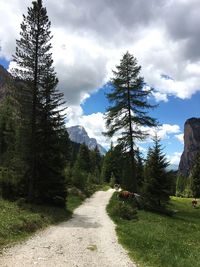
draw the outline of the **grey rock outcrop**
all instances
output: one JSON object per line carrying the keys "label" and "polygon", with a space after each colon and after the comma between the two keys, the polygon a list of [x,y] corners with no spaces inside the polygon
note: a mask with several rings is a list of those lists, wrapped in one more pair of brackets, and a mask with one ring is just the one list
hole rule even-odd
{"label": "grey rock outcrop", "polygon": [[185,122],[184,129],[184,151],[183,151],[179,165],[179,174],[180,174],[186,177],[189,176],[192,167],[196,156],[197,154],[200,150],[200,118],[190,118]]}
{"label": "grey rock outcrop", "polygon": [[101,154],[104,155],[106,152],[105,148],[104,148],[99,144],[97,142],[95,138],[90,138],[87,133],[83,126],[78,125],[76,126],[68,127],[67,129],[69,136],[70,140],[74,142],[82,144],[85,143],[88,147],[88,148],[92,150],[93,149],[97,146]]}
{"label": "grey rock outcrop", "polygon": [[12,78],[9,72],[1,65],[0,66],[0,102],[1,102],[8,92],[12,79]]}

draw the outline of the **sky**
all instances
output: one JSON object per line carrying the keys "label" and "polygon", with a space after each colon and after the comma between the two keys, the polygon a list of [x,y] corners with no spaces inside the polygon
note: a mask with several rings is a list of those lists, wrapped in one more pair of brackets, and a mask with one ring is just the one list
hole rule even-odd
{"label": "sky", "polygon": [[[78,125],[84,126],[90,137],[94,137],[104,147],[109,148],[111,140],[105,138],[102,134],[105,128],[104,114],[109,104],[105,96],[111,89],[108,82],[112,76],[112,72],[119,63],[124,53],[128,51],[137,58],[138,64],[142,67],[141,74],[148,85],[155,89],[151,101],[158,104],[157,108],[149,113],[159,120],[160,125],[156,130],[161,139],[166,154],[171,164],[178,164],[183,150],[183,140],[184,122],[191,117],[199,117],[200,89],[200,4],[199,0],[87,0],[44,0],[43,3],[47,10],[51,24],[54,66],[59,79],[59,89],[64,93],[67,106],[67,126]],[[16,39],[19,38],[20,26],[22,15],[27,13],[27,7],[31,5],[32,0],[0,0],[0,64],[4,65],[8,70],[13,67],[12,56],[15,52]],[[152,143],[149,139],[138,145],[144,154]],[[150,129],[149,133],[154,134],[156,129]],[[114,143],[117,137],[113,139]]]}

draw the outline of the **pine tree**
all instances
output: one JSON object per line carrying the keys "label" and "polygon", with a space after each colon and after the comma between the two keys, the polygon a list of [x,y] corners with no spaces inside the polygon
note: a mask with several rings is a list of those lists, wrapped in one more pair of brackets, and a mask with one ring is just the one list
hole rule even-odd
{"label": "pine tree", "polygon": [[94,182],[100,184],[102,182],[101,179],[101,174],[100,176],[101,171],[102,161],[102,157],[99,150],[97,146],[96,145],[95,149],[90,151],[90,159],[91,171],[92,175],[94,178]]}
{"label": "pine tree", "polygon": [[147,115],[146,110],[154,107],[147,102],[147,98],[151,93],[153,89],[144,89],[144,79],[140,76],[141,66],[137,66],[137,61],[128,51],[123,57],[119,65],[117,66],[117,70],[113,71],[114,77],[112,80],[113,92],[107,94],[107,98],[111,104],[107,111],[106,117],[106,125],[108,129],[106,134],[111,137],[120,130],[122,132],[121,137],[117,140],[129,151],[129,155],[131,164],[131,174],[132,180],[130,186],[131,190],[137,191],[137,184],[135,171],[135,161],[134,157],[135,155],[134,151],[135,141],[143,139],[147,136],[147,133],[141,130],[140,126],[156,126],[156,120]]}
{"label": "pine tree", "polygon": [[191,174],[191,178],[192,182],[191,187],[193,195],[195,198],[200,197],[200,153],[198,153],[193,167],[192,170]]}
{"label": "pine tree", "polygon": [[90,152],[91,169],[93,172],[96,168],[97,169],[100,171],[102,162],[102,157],[99,150],[97,146],[96,145],[95,149]]}
{"label": "pine tree", "polygon": [[76,164],[75,162],[76,168],[77,168],[81,170],[89,173],[90,171],[91,173],[91,166],[90,157],[90,153],[89,149],[85,144],[81,144],[79,152],[77,157]]}
{"label": "pine tree", "polygon": [[73,168],[73,172],[72,176],[73,184],[77,187],[83,190],[85,190],[86,185],[88,176],[91,172],[90,153],[90,152],[88,148],[85,144],[81,144],[77,158]]}
{"label": "pine tree", "polygon": [[124,159],[123,151],[121,146],[119,145],[113,147],[113,144],[110,149],[106,154],[104,157],[102,166],[101,173],[102,181],[109,183],[111,178],[112,174],[115,176],[116,182],[117,183],[122,184],[122,175]]}
{"label": "pine tree", "polygon": [[144,170],[143,161],[140,150],[139,149],[138,147],[135,152],[136,164],[136,176],[138,191],[141,192],[143,188],[144,180]]}
{"label": "pine tree", "polygon": [[171,180],[167,173],[166,168],[169,164],[167,160],[166,159],[165,154],[162,153],[162,149],[161,147],[160,140],[156,135],[154,139],[154,145],[153,147],[149,149],[145,166],[145,171],[144,192],[144,196],[145,202],[147,206],[153,209],[160,208],[165,208],[165,207],[168,202],[171,190]]}
{"label": "pine tree", "polygon": [[[65,197],[64,183],[64,179],[62,175],[63,161],[64,156],[62,152],[61,143],[63,142],[64,126],[64,117],[60,115],[62,110],[60,106],[64,104],[62,100],[63,94],[59,93],[56,88],[58,81],[53,65],[52,55],[50,51],[52,47],[50,42],[52,38],[50,27],[51,24],[48,17],[46,8],[43,7],[42,0],[32,1],[32,7],[29,7],[27,16],[23,15],[23,21],[21,25],[20,39],[16,41],[16,51],[14,58],[17,66],[13,71],[14,76],[25,85],[20,93],[20,97],[26,99],[26,105],[31,106],[30,115],[26,123],[30,128],[30,138],[28,142],[30,147],[29,153],[31,156],[28,163],[29,167],[28,197],[30,202],[36,198],[41,198],[45,201],[52,202],[54,197]],[[22,118],[26,115],[22,113]]]}
{"label": "pine tree", "polygon": [[15,199],[21,195],[23,195],[23,191],[20,185],[22,182],[23,177],[26,171],[26,166],[24,161],[20,144],[20,129],[21,125],[19,117],[19,112],[17,103],[16,98],[16,85],[14,85],[12,78],[10,76],[6,78],[6,93],[3,99],[0,104],[0,177],[0,181],[1,193],[3,198],[11,199]]}

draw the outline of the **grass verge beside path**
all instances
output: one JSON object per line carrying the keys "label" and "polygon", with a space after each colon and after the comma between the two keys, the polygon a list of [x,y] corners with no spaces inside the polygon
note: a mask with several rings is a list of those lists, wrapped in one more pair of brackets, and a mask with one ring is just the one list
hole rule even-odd
{"label": "grass verge beside path", "polygon": [[169,217],[144,211],[138,211],[138,220],[128,221],[118,218],[112,214],[112,210],[118,200],[114,194],[107,208],[108,213],[117,225],[116,229],[119,241],[127,250],[131,258],[133,258],[139,266],[150,267],[199,267],[200,261],[200,209],[191,207],[191,199],[179,198],[172,197],[170,204],[170,208],[177,211],[173,217]]}
{"label": "grass verge beside path", "polygon": [[0,199],[0,249],[5,246],[14,242],[20,241],[24,239],[39,229],[41,229],[51,224],[55,224],[60,222],[69,218],[71,214],[70,212],[60,208],[37,205],[23,204],[19,205],[15,202],[11,202]]}
{"label": "grass verge beside path", "polygon": [[[84,200],[86,198],[84,194],[79,196],[80,195],[69,194],[67,200],[67,210],[59,208],[47,206],[26,204],[17,202],[11,202],[4,200],[0,199],[0,250],[4,247],[10,244],[21,241],[28,237],[35,232],[40,229],[42,229],[50,225],[59,223],[70,218],[74,209],[78,207]],[[105,185],[97,185],[91,193],[93,193],[98,190],[107,190],[109,186]]]}
{"label": "grass verge beside path", "polygon": [[11,202],[0,199],[0,249],[5,246],[16,242],[21,241],[28,237],[35,232],[40,229],[42,229],[50,225],[59,223],[70,218],[72,213],[74,209],[80,205],[84,199],[78,196],[69,195],[67,204],[68,210],[55,207],[37,205],[23,204],[19,205],[15,202]]}

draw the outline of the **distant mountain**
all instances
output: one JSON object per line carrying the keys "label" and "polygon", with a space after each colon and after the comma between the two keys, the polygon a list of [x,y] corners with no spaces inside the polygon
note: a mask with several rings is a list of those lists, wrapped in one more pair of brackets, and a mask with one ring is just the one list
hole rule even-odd
{"label": "distant mountain", "polygon": [[179,174],[180,174],[185,177],[189,177],[192,168],[197,155],[200,150],[200,118],[191,118],[187,120],[186,121],[184,127],[184,150],[181,157],[179,165]]}
{"label": "distant mountain", "polygon": [[74,142],[82,144],[85,143],[88,147],[88,148],[92,150],[93,149],[97,146],[101,154],[103,155],[107,152],[104,147],[103,147],[99,144],[98,144],[96,139],[94,138],[90,138],[87,133],[83,126],[78,125],[76,126],[68,127],[67,130],[68,131],[70,140]]}

